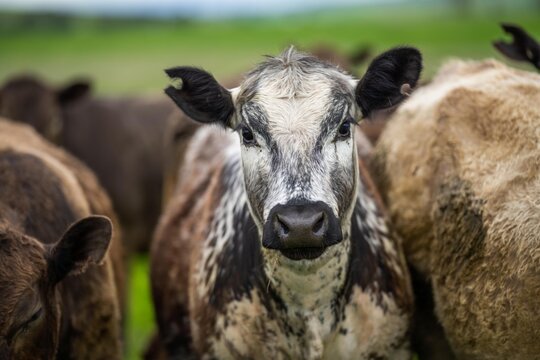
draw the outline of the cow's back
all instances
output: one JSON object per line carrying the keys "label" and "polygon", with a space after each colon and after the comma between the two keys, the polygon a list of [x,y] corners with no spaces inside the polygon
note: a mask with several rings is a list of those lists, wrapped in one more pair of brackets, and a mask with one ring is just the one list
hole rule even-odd
{"label": "cow's back", "polygon": [[458,356],[480,358],[533,358],[540,353],[538,318],[540,283],[540,216],[538,201],[540,194],[540,106],[540,76],[511,69],[494,61],[478,62],[454,62],[445,66],[431,84],[417,91],[392,119],[376,150],[375,167],[395,225],[404,238],[404,244],[408,258],[419,271],[430,278],[434,288],[436,312]]}

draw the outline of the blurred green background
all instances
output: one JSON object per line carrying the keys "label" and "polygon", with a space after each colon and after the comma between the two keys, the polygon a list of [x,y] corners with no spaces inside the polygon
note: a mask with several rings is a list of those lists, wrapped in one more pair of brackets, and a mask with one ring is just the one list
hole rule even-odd
{"label": "blurred green background", "polygon": [[[505,37],[498,25],[502,22],[512,22],[520,25],[536,36],[540,36],[540,1],[427,1],[373,2],[368,5],[318,9],[268,16],[261,14],[237,17],[190,18],[181,14],[164,17],[125,16],[101,14],[74,14],[70,12],[40,12],[16,9],[0,10],[0,83],[13,74],[27,72],[37,74],[57,85],[82,76],[91,78],[98,94],[159,94],[168,82],[162,70],[174,65],[196,65],[213,72],[219,79],[228,80],[247,70],[261,60],[261,55],[278,53],[291,43],[306,49],[321,44],[327,44],[346,54],[352,52],[360,46],[369,46],[373,54],[399,44],[408,44],[418,47],[424,54],[425,70],[422,78],[429,79],[444,60],[453,57],[477,59],[487,57],[502,59],[492,48],[491,41]],[[127,334],[127,359],[138,359],[154,327],[148,280],[148,258],[142,254],[131,258],[130,304]]]}

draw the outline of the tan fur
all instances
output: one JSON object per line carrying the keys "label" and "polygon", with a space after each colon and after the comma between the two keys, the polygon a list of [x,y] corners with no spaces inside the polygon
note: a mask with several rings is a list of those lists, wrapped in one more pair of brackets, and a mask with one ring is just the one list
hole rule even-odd
{"label": "tan fur", "polygon": [[[85,273],[66,278],[58,286],[58,293],[62,300],[59,304],[51,304],[52,309],[59,309],[62,313],[63,321],[71,327],[70,344],[64,344],[64,349],[70,357],[80,359],[119,359],[121,355],[121,311],[120,307],[123,302],[124,285],[121,242],[117,222],[110,202],[94,176],[85,166],[58,148],[46,142],[29,126],[14,123],[4,118],[0,118],[0,151],[9,151],[15,154],[29,154],[49,169],[59,183],[62,192],[67,200],[71,213],[80,218],[93,214],[105,215],[112,219],[114,226],[113,240],[103,266],[89,266]],[[31,280],[19,277],[22,270],[11,269],[17,280],[15,284],[23,291],[28,285],[33,283],[44,270],[44,258],[40,261],[26,261],[24,272],[32,270]],[[47,213],[40,219],[32,219],[39,226],[39,221],[48,221],[46,217],[62,218],[63,214],[55,213],[56,209],[54,199],[34,199]],[[17,224],[17,214],[1,214],[6,225],[19,231],[25,231],[25,224]],[[42,251],[39,256],[43,257],[43,245],[34,240],[29,242],[29,246]],[[52,237],[48,239],[38,239],[49,244],[59,239]],[[19,208],[24,211],[26,199],[20,199]],[[48,348],[55,345],[47,342]],[[13,199],[0,199],[5,202]],[[38,355],[27,354],[30,357]]]}
{"label": "tan fur", "polygon": [[402,234],[407,257],[414,267],[431,280],[434,292],[436,312],[458,358],[499,359],[507,358],[526,359],[538,358],[540,351],[540,203],[540,75],[511,69],[493,60],[478,62],[453,61],[443,67],[432,83],[418,90],[395,114],[376,147],[374,168],[396,229]]}

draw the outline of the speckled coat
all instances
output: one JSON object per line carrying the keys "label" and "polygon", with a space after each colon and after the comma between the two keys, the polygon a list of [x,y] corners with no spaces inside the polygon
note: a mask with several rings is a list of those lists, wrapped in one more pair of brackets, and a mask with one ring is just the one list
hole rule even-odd
{"label": "speckled coat", "polygon": [[[336,254],[315,276],[296,273],[275,275],[282,270],[279,265],[264,263],[258,231],[249,212],[242,177],[239,142],[215,128],[203,128],[195,135],[187,154],[180,184],[177,194],[161,219],[152,249],[152,286],[161,340],[172,358],[198,357],[228,359],[367,359],[371,358],[406,359],[410,357],[408,336],[412,299],[408,275],[397,240],[386,223],[378,196],[361,162],[359,190],[349,232],[344,235],[344,241],[332,247]],[[292,288],[273,280],[284,276],[290,277]]]}

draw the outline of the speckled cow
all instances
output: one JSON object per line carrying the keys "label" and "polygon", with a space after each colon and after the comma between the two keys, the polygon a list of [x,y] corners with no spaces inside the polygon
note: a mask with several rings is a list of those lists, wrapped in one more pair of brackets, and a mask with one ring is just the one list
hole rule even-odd
{"label": "speckled cow", "polygon": [[161,340],[171,358],[183,358],[190,354],[197,358],[244,359],[344,359],[377,358],[406,359],[410,357],[408,336],[412,299],[408,275],[400,247],[387,225],[375,190],[357,156],[353,125],[375,110],[396,104],[417,81],[421,68],[421,55],[415,48],[399,48],[388,51],[374,60],[362,80],[358,81],[333,66],[291,48],[278,57],[269,58],[248,74],[241,86],[230,91],[220,86],[209,73],[195,68],[179,67],[166,71],[170,77],[178,80],[177,86],[167,88],[166,92],[187,115],[200,122],[216,124],[235,131],[228,133],[218,127],[205,127],[195,135],[189,147],[176,197],[162,216],[152,249],[152,284]]}

